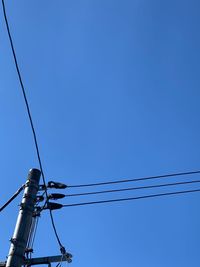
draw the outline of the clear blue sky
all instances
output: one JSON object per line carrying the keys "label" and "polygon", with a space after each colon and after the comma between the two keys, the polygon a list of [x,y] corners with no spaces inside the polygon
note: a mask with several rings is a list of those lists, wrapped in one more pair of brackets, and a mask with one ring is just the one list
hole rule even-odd
{"label": "clear blue sky", "polygon": [[[50,1],[26,0],[16,1],[6,0],[8,17],[19,63],[30,104],[41,150],[42,158],[47,181],[53,179],[69,184],[96,182],[200,169],[200,129],[199,120],[200,108],[200,37],[199,32],[200,18],[199,14],[200,2],[196,0],[171,0],[165,1],[151,0],[96,0]],[[200,193],[192,195],[169,197],[106,205],[77,207],[55,211],[55,220],[63,243],[74,256],[73,267],[131,266],[148,267],[198,267],[200,260],[200,233],[199,229],[200,221],[199,209]],[[29,169],[38,165],[31,132],[15,69],[1,10],[0,33],[0,120],[1,204],[25,181]],[[44,213],[41,218],[35,245],[35,256],[56,255],[59,251],[50,223],[48,215]],[[1,243],[0,258],[4,260],[9,250],[9,239],[12,235],[18,211],[19,198],[1,214]],[[159,192],[167,190],[151,190],[142,192],[83,198],[78,198],[76,202]],[[199,179],[198,175],[193,177],[180,177],[169,181]],[[199,188],[197,186],[178,187],[178,189]],[[67,204],[72,200],[61,201]]]}

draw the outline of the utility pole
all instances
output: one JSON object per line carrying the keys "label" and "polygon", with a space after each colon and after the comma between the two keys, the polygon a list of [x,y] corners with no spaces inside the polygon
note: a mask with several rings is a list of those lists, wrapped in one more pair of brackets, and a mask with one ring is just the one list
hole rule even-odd
{"label": "utility pole", "polygon": [[29,172],[27,181],[25,185],[25,188],[21,204],[20,205],[20,209],[16,224],[15,229],[13,236],[10,241],[11,241],[11,244],[6,264],[6,267],[21,267],[24,263],[24,256],[27,243],[30,231],[34,209],[37,193],[39,188],[39,184],[41,172],[37,169],[31,169]]}
{"label": "utility pole", "polygon": [[[46,264],[50,267],[52,262],[61,262],[66,261],[70,264],[72,261],[72,255],[66,252],[62,255],[51,256],[36,258],[26,258],[25,256],[28,242],[31,232],[31,227],[34,216],[39,216],[36,211],[36,207],[35,206],[37,198],[37,194],[40,187],[45,190],[44,186],[39,186],[41,171],[37,169],[30,169],[26,183],[24,187],[24,192],[15,228],[13,236],[11,239],[11,244],[8,256],[6,262],[0,262],[0,267],[21,267],[22,265],[27,266],[35,265]],[[50,188],[62,189],[66,187],[64,184],[58,183],[52,181],[48,183]],[[60,204],[54,203],[49,203],[45,209],[55,209],[60,208]],[[52,194],[47,197],[49,198],[56,199],[60,198],[65,195],[59,194]]]}

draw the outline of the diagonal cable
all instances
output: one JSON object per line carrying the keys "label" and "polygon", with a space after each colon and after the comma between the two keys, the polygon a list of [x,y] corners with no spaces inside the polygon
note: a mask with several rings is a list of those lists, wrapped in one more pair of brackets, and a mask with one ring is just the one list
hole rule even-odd
{"label": "diagonal cable", "polygon": [[162,193],[147,195],[140,196],[127,198],[121,198],[105,200],[95,201],[88,202],[84,202],[68,204],[65,204],[60,208],[65,207],[72,207],[79,206],[92,205],[108,203],[117,202],[131,201],[136,200],[146,199],[160,197],[165,196],[185,194],[192,193],[200,192],[200,189],[196,189],[192,190],[188,190],[172,192]]}
{"label": "diagonal cable", "polygon": [[1,207],[0,208],[0,212],[4,210],[13,200],[17,197],[24,188],[25,185],[22,185],[10,199]]}
{"label": "diagonal cable", "polygon": [[[31,114],[29,103],[27,98],[25,89],[22,78],[18,63],[11,34],[7,17],[6,12],[6,10],[4,0],[2,0],[2,4],[4,17],[6,25],[7,32],[8,34],[12,52],[19,80],[22,91],[23,96],[25,103],[26,109],[27,111],[30,124],[33,135],[34,142],[36,150],[38,160],[41,172],[43,182],[44,186],[45,194],[48,200],[47,188],[46,185],[45,177],[44,173],[41,159],[40,155],[39,146],[38,144],[36,132],[34,127],[33,120]],[[50,215],[51,221],[54,231],[56,238],[61,250],[64,248],[57,233],[53,216],[51,211],[50,210]]]}
{"label": "diagonal cable", "polygon": [[193,181],[189,181],[179,182],[169,183],[157,185],[151,185],[143,186],[133,187],[117,189],[110,190],[106,190],[91,192],[78,193],[70,194],[66,194],[65,197],[73,197],[82,196],[93,195],[109,193],[122,192],[127,191],[131,191],[145,189],[159,188],[166,187],[181,185],[186,185],[191,184],[200,183],[200,180],[191,180]]}
{"label": "diagonal cable", "polygon": [[154,176],[145,177],[129,179],[118,180],[112,181],[108,181],[96,183],[81,184],[69,185],[68,188],[78,188],[85,187],[100,186],[114,184],[126,183],[131,182],[143,181],[150,180],[165,178],[181,176],[185,176],[189,175],[200,174],[200,170],[196,170],[198,171],[180,172],[167,174]]}

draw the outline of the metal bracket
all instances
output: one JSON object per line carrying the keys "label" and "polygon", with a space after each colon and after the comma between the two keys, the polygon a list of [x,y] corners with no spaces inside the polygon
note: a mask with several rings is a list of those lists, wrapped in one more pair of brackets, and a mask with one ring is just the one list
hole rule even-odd
{"label": "metal bracket", "polygon": [[[51,263],[55,262],[59,262],[68,261],[66,262],[70,263],[72,262],[72,258],[73,256],[69,253],[67,253],[64,255],[51,256],[35,258],[27,259],[24,260],[23,265],[29,266],[34,265],[38,265],[45,264],[49,266],[47,267],[51,267]],[[6,261],[4,262],[0,262],[0,267],[5,267],[6,265]]]}
{"label": "metal bracket", "polygon": [[[66,255],[61,255],[53,256],[43,257],[28,259],[25,260],[24,264],[28,266],[35,265],[45,264],[49,265],[53,262],[59,262],[68,261],[66,262],[71,263],[72,261],[72,255],[69,253],[64,254]],[[4,267],[2,266],[0,266],[0,267]]]}

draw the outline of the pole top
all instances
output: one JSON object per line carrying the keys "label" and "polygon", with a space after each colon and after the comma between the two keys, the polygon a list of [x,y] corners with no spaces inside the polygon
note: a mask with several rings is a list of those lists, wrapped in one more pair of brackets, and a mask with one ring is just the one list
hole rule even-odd
{"label": "pole top", "polygon": [[41,171],[39,169],[33,168],[29,170],[28,178],[32,180],[32,179],[37,180],[39,181],[41,173]]}
{"label": "pole top", "polygon": [[38,172],[42,172],[38,169],[36,168],[32,168],[28,171],[30,172],[34,171]]}

